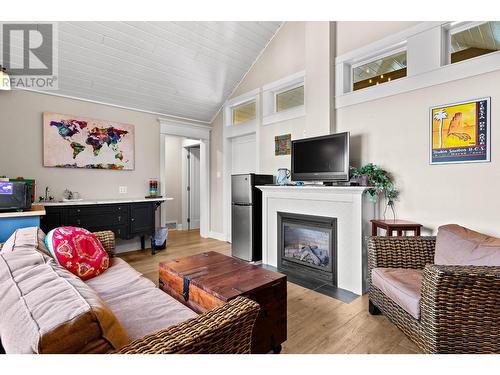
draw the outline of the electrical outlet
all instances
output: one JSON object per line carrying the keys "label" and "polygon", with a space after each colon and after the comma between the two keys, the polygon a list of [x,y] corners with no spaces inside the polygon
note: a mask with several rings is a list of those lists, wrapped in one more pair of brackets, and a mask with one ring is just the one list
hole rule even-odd
{"label": "electrical outlet", "polygon": [[126,194],[127,192],[127,186],[119,186],[119,194]]}

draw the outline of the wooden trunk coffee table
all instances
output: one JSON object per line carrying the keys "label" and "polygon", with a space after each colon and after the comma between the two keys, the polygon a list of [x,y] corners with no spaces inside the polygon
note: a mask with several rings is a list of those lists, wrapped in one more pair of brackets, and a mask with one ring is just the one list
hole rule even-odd
{"label": "wooden trunk coffee table", "polygon": [[278,354],[281,350],[281,344],[286,341],[287,329],[287,296],[286,275],[270,271],[244,261],[215,252],[207,252],[196,255],[160,263],[159,272],[159,287],[168,294],[197,312],[201,313],[219,306],[236,297],[243,296],[256,301],[260,306],[260,311],[254,327],[252,339],[252,353],[267,353],[272,351]]}

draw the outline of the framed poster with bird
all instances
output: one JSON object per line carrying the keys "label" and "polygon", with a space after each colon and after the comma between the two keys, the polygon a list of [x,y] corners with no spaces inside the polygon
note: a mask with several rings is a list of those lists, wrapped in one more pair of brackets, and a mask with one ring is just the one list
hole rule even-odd
{"label": "framed poster with bird", "polygon": [[430,164],[466,163],[477,162],[489,162],[491,153],[490,120],[490,97],[487,97],[473,100],[437,106],[430,108]]}

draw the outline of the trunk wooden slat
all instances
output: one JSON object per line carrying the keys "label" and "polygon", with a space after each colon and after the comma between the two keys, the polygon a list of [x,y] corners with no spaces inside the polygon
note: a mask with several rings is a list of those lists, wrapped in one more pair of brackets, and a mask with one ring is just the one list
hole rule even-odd
{"label": "trunk wooden slat", "polygon": [[[259,303],[261,309],[256,322],[252,338],[252,353],[267,353],[271,351],[279,352],[282,344],[286,339],[286,309],[286,275],[270,271],[244,261],[215,252],[207,252],[196,255],[160,263],[159,278],[159,285],[161,289],[198,313],[202,313],[221,305],[234,298],[241,296],[247,297]],[[188,279],[189,285],[187,294],[185,288]]]}

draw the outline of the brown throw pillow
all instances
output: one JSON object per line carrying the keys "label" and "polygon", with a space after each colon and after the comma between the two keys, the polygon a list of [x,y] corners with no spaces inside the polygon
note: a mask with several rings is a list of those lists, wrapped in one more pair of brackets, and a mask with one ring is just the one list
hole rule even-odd
{"label": "brown throw pillow", "polygon": [[489,236],[455,224],[450,224],[439,227],[436,241],[435,260],[435,264],[442,265],[463,265],[486,266],[500,266],[500,238]]}

